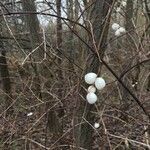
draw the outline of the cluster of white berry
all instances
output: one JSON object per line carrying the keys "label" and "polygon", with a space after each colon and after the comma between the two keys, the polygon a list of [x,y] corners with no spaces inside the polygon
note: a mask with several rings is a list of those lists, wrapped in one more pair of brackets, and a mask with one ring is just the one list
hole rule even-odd
{"label": "cluster of white berry", "polygon": [[112,24],[112,28],[115,32],[115,35],[118,36],[119,36],[124,33],[126,32],[125,28],[120,26],[119,24],[115,23]]}
{"label": "cluster of white berry", "polygon": [[84,79],[87,84],[91,84],[92,85],[88,87],[88,93],[86,97],[87,100],[89,104],[94,104],[97,100],[97,95],[95,94],[96,90],[96,89],[100,90],[104,88],[106,84],[105,80],[101,77],[97,77],[97,74],[96,74],[92,72],[88,73],[87,73],[84,78]]}
{"label": "cluster of white berry", "polygon": [[126,7],[127,3],[126,1],[122,1],[121,4],[123,7]]}
{"label": "cluster of white berry", "polygon": [[118,12],[118,13],[121,11],[121,7],[123,10],[125,6],[126,8],[127,2],[126,1],[122,1],[120,4],[120,6],[116,8],[116,12]]}

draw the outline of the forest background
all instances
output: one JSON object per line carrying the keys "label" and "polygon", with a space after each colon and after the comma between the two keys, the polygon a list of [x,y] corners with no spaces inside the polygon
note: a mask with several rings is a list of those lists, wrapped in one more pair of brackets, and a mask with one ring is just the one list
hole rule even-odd
{"label": "forest background", "polygon": [[[149,150],[150,148],[150,43],[150,0],[45,0],[1,0],[0,3],[0,149],[5,150],[64,150],[68,149],[83,150]],[[93,72],[104,78],[106,82],[106,86],[103,90],[97,91],[98,101],[94,104],[89,104],[86,99],[88,85],[84,81],[85,73]],[[114,27],[117,23],[124,29],[123,33],[118,33]],[[100,127],[95,127],[96,123]]]}

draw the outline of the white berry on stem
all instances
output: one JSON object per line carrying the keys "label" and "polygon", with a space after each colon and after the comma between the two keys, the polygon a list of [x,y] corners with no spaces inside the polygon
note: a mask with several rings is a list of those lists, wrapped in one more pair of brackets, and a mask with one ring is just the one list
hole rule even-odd
{"label": "white berry on stem", "polygon": [[95,93],[96,92],[96,88],[92,85],[88,87],[88,92],[91,93]]}
{"label": "white berry on stem", "polygon": [[100,124],[99,123],[95,123],[94,126],[96,129],[100,127]]}
{"label": "white berry on stem", "polygon": [[86,97],[87,100],[89,104],[94,104],[97,100],[97,95],[94,93],[88,93]]}
{"label": "white berry on stem", "polygon": [[120,27],[120,25],[116,23],[113,23],[112,25],[112,29],[115,31],[119,29]]}
{"label": "white berry on stem", "polygon": [[84,78],[85,82],[88,84],[93,84],[95,82],[97,75],[95,73],[91,72],[89,73],[87,73]]}
{"label": "white berry on stem", "polygon": [[96,78],[95,83],[95,87],[99,90],[103,89],[106,85],[106,84],[105,80],[101,77],[97,77],[99,78]]}

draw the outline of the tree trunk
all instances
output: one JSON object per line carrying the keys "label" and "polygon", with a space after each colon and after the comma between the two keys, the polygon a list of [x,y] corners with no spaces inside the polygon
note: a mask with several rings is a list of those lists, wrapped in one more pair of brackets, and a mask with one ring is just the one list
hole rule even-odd
{"label": "tree trunk", "polygon": [[[11,83],[10,79],[9,70],[6,57],[6,52],[4,48],[3,42],[1,36],[2,36],[1,34],[3,30],[2,27],[2,25],[0,25],[0,53],[1,51],[0,60],[0,68],[1,78],[2,82],[3,92],[5,96],[5,109],[6,109],[11,105],[12,101],[11,96],[12,98],[11,89]],[[12,113],[13,109],[11,106],[7,111],[5,115],[7,116],[8,115]],[[2,21],[2,18],[0,18],[0,21]]]}
{"label": "tree trunk", "polygon": [[[70,57],[71,60],[74,60],[75,58],[75,50],[73,46],[74,38],[72,31],[69,29],[70,31],[68,33],[68,43],[67,41],[68,44],[67,45],[68,53]],[[67,18],[70,20],[74,20],[74,16],[73,7],[74,7],[73,0],[67,0]],[[73,26],[75,25],[71,22],[69,22],[70,29],[71,28],[75,27]],[[69,63],[69,67],[72,71],[73,67],[72,63]]]}
{"label": "tree trunk", "polygon": [[[94,124],[94,120],[95,116],[93,115],[91,111],[95,109],[94,105],[91,105],[83,101],[79,98],[77,102],[77,108],[74,115],[74,126],[82,122],[82,121],[86,123],[76,126],[74,130],[75,142],[78,150],[80,146],[81,147],[90,150],[92,149],[93,140],[92,136],[94,131],[93,130],[93,129],[89,124]],[[96,43],[95,43],[98,48],[99,46],[98,52],[101,58],[103,58],[105,50],[104,46],[105,42],[106,44],[108,31],[109,23],[109,19],[107,20],[107,24],[105,27],[106,20],[106,16],[113,2],[112,0],[105,0],[99,1],[97,0],[91,9],[90,13],[89,14],[89,19],[91,23],[93,28],[93,32],[95,39]],[[87,67],[85,73],[88,72],[93,72],[98,73],[98,71],[101,67],[102,65],[99,60],[99,59],[96,54],[88,61]],[[89,45],[93,47],[94,50],[93,42],[93,39],[90,38]],[[86,93],[82,88],[81,91],[80,91],[83,96],[86,97]],[[84,119],[83,121],[83,117],[90,123],[88,124]],[[86,106],[86,111],[85,109]],[[101,42],[100,40],[101,38]],[[84,117],[83,115],[84,113]]]}
{"label": "tree trunk", "polygon": [[[4,96],[5,94],[5,109],[6,109],[11,105],[12,101],[11,96],[12,98],[11,91],[11,84],[9,72],[8,66],[6,58],[6,52],[4,49],[1,53],[0,60],[0,68],[2,81]],[[13,109],[11,106],[7,111],[5,115],[7,116],[8,115],[12,113]]]}
{"label": "tree trunk", "polygon": [[[22,4],[23,8],[24,11],[30,13],[26,15],[25,16],[27,28],[30,34],[29,36],[30,38],[31,49],[32,48],[31,52],[41,44],[42,40],[41,35],[39,33],[40,31],[39,22],[36,14],[32,14],[31,16],[30,12],[36,12],[35,0],[31,0],[27,1],[26,0],[22,0]],[[41,87],[40,83],[41,83],[39,75],[40,75],[41,68],[34,62],[38,62],[43,60],[42,59],[44,58],[44,50],[41,46],[31,55],[30,60],[31,58],[31,65],[35,74],[34,83],[35,81],[35,95],[39,97],[41,100],[42,96],[41,91]]]}
{"label": "tree trunk", "polygon": [[[27,28],[30,33],[30,40],[32,49],[34,49],[41,44],[42,40],[40,33],[40,28],[39,21],[36,14],[30,14],[31,11],[32,12],[36,12],[35,0],[31,0],[27,1],[26,0],[22,0],[22,4],[23,8],[24,11],[29,13],[28,15],[25,15],[26,23]],[[44,51],[42,47],[39,47],[38,50],[37,50],[33,53],[32,57],[34,60],[35,61],[41,61],[43,59]]]}
{"label": "tree trunk", "polygon": [[[53,110],[49,112],[48,113],[47,119],[48,119],[47,125],[49,128],[50,132],[54,133],[55,137],[54,139],[58,138],[58,134],[59,134],[61,130],[60,129],[60,125],[59,118],[57,117],[62,117],[64,114],[63,107],[59,106],[60,110],[58,111],[58,116],[57,115],[55,110],[54,112]],[[56,41],[57,39],[56,43],[57,47],[61,52],[62,42],[62,28],[61,17],[60,19],[61,15],[61,0],[56,0],[57,16],[58,16],[57,18],[56,35]],[[62,99],[62,90],[63,82],[62,84],[63,78],[62,71],[60,66],[58,73],[58,77],[59,81],[58,86],[58,93],[57,91],[59,99]],[[51,107],[53,106],[49,103],[47,103],[47,109]],[[59,59],[58,57],[58,63],[61,67],[61,65],[61,59]],[[59,52],[58,51],[58,56],[61,58],[61,53]]]}

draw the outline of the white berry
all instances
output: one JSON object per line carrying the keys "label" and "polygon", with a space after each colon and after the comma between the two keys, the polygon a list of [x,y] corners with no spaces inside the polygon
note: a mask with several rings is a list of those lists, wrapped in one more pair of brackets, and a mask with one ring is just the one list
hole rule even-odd
{"label": "white berry", "polygon": [[119,33],[125,33],[126,31],[124,27],[120,27],[118,30],[121,32]]}
{"label": "white berry", "polygon": [[116,12],[120,12],[121,10],[121,8],[119,6],[116,10]]}
{"label": "white berry", "polygon": [[117,36],[117,37],[121,35],[121,33],[119,29],[115,32],[115,36]]}
{"label": "white berry", "polygon": [[32,116],[34,114],[31,112],[26,115],[28,116]]}
{"label": "white berry", "polygon": [[95,82],[97,75],[95,73],[91,72],[92,73],[87,73],[84,78],[86,83],[89,84],[93,84]]}
{"label": "white berry", "polygon": [[122,5],[124,8],[127,4],[127,2],[123,1],[122,4]]}
{"label": "white berry", "polygon": [[88,87],[88,92],[91,93],[95,93],[96,92],[96,88],[92,85]]}
{"label": "white berry", "polygon": [[115,31],[119,29],[120,27],[120,25],[116,23],[113,23],[112,25],[112,29]]}
{"label": "white berry", "polygon": [[100,124],[99,123],[95,123],[94,126],[96,129],[100,127]]}
{"label": "white berry", "polygon": [[106,83],[104,79],[100,77],[98,77],[97,79],[96,77],[95,83],[95,87],[99,90],[103,89],[106,85]]}
{"label": "white berry", "polygon": [[94,104],[97,100],[97,95],[94,93],[88,93],[86,97],[87,100],[89,104]]}

